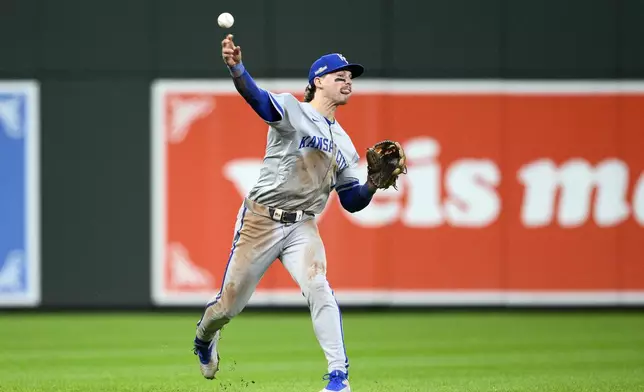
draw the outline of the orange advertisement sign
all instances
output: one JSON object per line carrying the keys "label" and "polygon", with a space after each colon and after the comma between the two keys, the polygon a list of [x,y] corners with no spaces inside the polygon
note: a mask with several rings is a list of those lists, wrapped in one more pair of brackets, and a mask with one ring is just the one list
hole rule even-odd
{"label": "orange advertisement sign", "polygon": [[[365,149],[381,139],[398,139],[408,155],[409,171],[399,182],[399,190],[378,191],[369,207],[353,215],[342,209],[335,193],[318,221],[327,253],[329,281],[341,304],[407,305],[412,304],[597,304],[644,303],[644,85],[601,82],[481,82],[385,81],[356,81],[350,104],[339,109],[338,118],[363,158],[361,164],[366,179]],[[153,223],[152,292],[155,304],[201,305],[218,292],[231,247],[236,215],[244,197],[258,177],[265,147],[267,127],[235,90],[231,80],[214,81],[159,81],[153,88]],[[263,278],[249,304],[305,304],[299,290],[278,260]],[[304,84],[291,81],[257,81],[260,86],[275,92],[291,91],[300,98]]]}

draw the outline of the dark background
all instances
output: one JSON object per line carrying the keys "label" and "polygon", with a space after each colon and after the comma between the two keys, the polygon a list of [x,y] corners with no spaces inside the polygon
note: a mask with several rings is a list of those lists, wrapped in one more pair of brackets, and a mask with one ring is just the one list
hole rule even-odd
{"label": "dark background", "polygon": [[220,56],[220,42],[226,32],[217,26],[216,19],[221,12],[231,12],[236,20],[232,31],[244,54],[244,62],[254,77],[305,77],[311,62],[324,53],[341,52],[350,60],[364,64],[370,78],[640,79],[644,77],[644,22],[644,1],[640,0],[416,0],[355,0],[315,2],[296,0],[250,0],[226,3],[210,0],[122,0],[100,1],[74,0],[0,0],[0,79],[38,79],[41,90],[42,291],[43,307],[150,308],[150,85],[157,78],[228,78]]}

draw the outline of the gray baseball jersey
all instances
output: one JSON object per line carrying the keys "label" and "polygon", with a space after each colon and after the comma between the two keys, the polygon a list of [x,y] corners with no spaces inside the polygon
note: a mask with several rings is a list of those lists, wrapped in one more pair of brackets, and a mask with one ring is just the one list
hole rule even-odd
{"label": "gray baseball jersey", "polygon": [[357,167],[359,156],[350,138],[337,121],[330,123],[308,103],[300,101],[290,93],[277,94],[269,92],[272,103],[281,114],[281,119],[275,122],[267,122],[269,126],[265,156],[258,181],[247,197],[264,205],[290,211],[301,210],[317,214],[323,211],[332,190],[343,190],[359,185]]}

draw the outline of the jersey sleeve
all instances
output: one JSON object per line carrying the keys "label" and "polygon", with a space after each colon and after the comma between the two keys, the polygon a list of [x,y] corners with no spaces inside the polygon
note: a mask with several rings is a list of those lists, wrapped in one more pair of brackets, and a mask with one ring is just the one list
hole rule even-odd
{"label": "jersey sleeve", "polygon": [[273,93],[257,85],[257,84],[243,64],[241,63],[229,68],[235,87],[240,94],[259,116],[263,121],[272,126],[279,131],[293,131],[290,120],[294,111],[299,107],[297,99],[291,94],[286,93],[278,94]]}
{"label": "jersey sleeve", "polygon": [[272,106],[278,114],[277,119],[270,121],[265,120],[265,122],[282,132],[290,132],[294,131],[291,120],[299,108],[297,99],[291,93],[274,93],[269,91],[268,95]]}
{"label": "jersey sleeve", "polygon": [[354,213],[362,210],[370,204],[374,193],[369,187],[366,182],[361,184],[362,179],[366,180],[366,174],[358,169],[358,159],[357,152],[351,164],[350,164],[338,173],[338,177],[335,188],[343,208],[350,213]]}
{"label": "jersey sleeve", "polygon": [[349,164],[338,172],[337,180],[336,182],[335,189],[338,193],[360,186],[361,177],[361,173],[358,167],[359,157],[357,151]]}

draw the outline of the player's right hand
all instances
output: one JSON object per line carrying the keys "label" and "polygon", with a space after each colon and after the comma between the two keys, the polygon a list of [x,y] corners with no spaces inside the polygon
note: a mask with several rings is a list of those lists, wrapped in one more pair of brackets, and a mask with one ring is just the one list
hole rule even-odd
{"label": "player's right hand", "polygon": [[235,45],[233,41],[233,34],[228,34],[222,41],[222,57],[227,66],[231,67],[241,63],[241,48]]}

